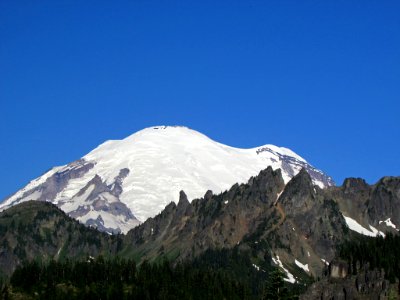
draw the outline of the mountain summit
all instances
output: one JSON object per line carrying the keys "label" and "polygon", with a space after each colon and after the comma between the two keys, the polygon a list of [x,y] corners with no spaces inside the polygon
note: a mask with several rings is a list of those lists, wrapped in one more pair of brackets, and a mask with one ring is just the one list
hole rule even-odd
{"label": "mountain summit", "polygon": [[334,185],[333,180],[292,151],[286,148],[268,145],[247,149],[234,148],[217,142],[198,132],[185,127],[171,126],[157,126],[144,129],[122,140],[107,141],[80,159],[64,166],[56,167],[31,182],[0,204],[0,209],[5,209],[18,203],[30,200],[49,201],[55,204],[71,216],[83,223],[111,233],[125,232],[158,213],[171,201],[178,200],[180,191],[184,190],[189,201],[202,196],[208,190],[218,193],[226,190],[235,183],[243,183],[270,165],[274,169],[281,169],[285,184],[303,168],[310,174],[313,184],[322,188]]}

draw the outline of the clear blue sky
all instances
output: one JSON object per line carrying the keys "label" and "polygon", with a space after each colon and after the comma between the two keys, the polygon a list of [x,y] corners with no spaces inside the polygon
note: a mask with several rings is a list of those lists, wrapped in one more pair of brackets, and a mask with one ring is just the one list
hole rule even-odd
{"label": "clear blue sky", "polygon": [[213,139],[236,147],[252,147],[269,143],[290,148],[333,177],[339,185],[346,176],[364,177],[371,184],[384,175],[400,175],[400,1],[390,1],[146,1],[4,1],[0,3],[0,200],[53,166],[65,164],[81,157],[105,140],[123,138],[145,127],[163,124],[185,125],[204,133]]}

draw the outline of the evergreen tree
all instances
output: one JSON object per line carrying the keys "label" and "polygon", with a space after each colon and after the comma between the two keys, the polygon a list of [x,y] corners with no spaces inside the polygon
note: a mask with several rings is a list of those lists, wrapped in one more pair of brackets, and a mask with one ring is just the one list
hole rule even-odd
{"label": "evergreen tree", "polygon": [[288,299],[289,297],[288,292],[285,286],[284,279],[284,275],[280,269],[279,268],[275,268],[270,274],[270,275],[266,284],[265,290],[264,292],[263,299],[273,300]]}

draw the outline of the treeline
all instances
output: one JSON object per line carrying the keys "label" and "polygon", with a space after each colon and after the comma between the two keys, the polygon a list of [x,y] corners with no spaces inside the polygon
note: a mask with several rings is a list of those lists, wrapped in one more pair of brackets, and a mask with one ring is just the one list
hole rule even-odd
{"label": "treeline", "polygon": [[233,278],[242,284],[244,292],[242,299],[272,299],[276,300],[283,299],[289,300],[298,298],[301,293],[305,291],[306,287],[304,284],[292,284],[284,281],[284,274],[277,268],[272,265],[271,258],[269,252],[265,252],[264,259],[259,261],[257,266],[252,263],[250,251],[239,250],[239,246],[231,249],[208,249],[200,256],[192,260],[191,267],[201,271],[212,270],[226,274],[229,278]]}
{"label": "treeline", "polygon": [[218,272],[222,272],[228,276],[239,281],[244,285],[247,295],[251,295],[255,296],[261,294],[271,268],[272,268],[269,260],[267,258],[267,263],[260,264],[258,271],[254,266],[250,258],[250,255],[248,251],[240,251],[237,246],[232,249],[208,249],[201,255],[193,259],[190,266],[201,271],[213,270]]}
{"label": "treeline", "polygon": [[362,236],[356,239],[344,243],[339,250],[339,256],[347,261],[349,266],[349,273],[356,274],[360,268],[368,267],[370,269],[384,269],[385,273],[385,278],[394,283],[396,279],[400,279],[400,236],[389,233],[384,237],[372,237]]}
{"label": "treeline", "polygon": [[83,261],[52,261],[45,263],[34,261],[24,263],[15,270],[8,283],[2,286],[2,299],[194,299],[297,299],[300,291],[298,286],[285,283],[281,272],[267,263],[256,269],[252,263],[247,252],[240,251],[235,247],[234,249],[208,250],[202,255],[190,262],[173,265],[168,260],[162,259],[157,263],[150,263],[146,260],[139,266],[132,260],[121,259],[89,258]]}
{"label": "treeline", "polygon": [[151,264],[146,261],[137,268],[134,261],[117,259],[107,260],[100,257],[86,261],[75,262],[71,261],[60,262],[52,261],[46,264],[33,261],[25,264],[17,268],[11,277],[10,284],[3,288],[2,297],[6,299],[20,298],[39,299],[248,299],[249,297],[246,287],[238,281],[232,278],[223,272],[211,270],[200,270],[187,265],[180,264],[174,267],[167,261],[157,264]]}

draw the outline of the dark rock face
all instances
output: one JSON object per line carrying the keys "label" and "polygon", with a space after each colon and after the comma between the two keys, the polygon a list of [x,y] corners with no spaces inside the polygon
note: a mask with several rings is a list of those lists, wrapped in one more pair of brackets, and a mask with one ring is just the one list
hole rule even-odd
{"label": "dark rock face", "polygon": [[400,230],[400,177],[384,177],[375,184],[370,186],[363,179],[355,178],[346,179],[342,187],[330,187],[325,192],[336,201],[344,214],[356,220],[366,228],[371,225],[382,231],[388,231],[397,232],[394,228],[388,227],[383,221],[390,219]]}
{"label": "dark rock face", "polygon": [[[17,202],[24,198],[28,197],[38,192],[40,193],[38,197],[34,200],[44,201],[51,200],[55,198],[57,194],[65,188],[69,181],[69,180],[81,177],[82,175],[86,173],[93,168],[94,164],[81,159],[70,164],[68,170],[63,172],[57,172],[48,178],[44,183],[33,189],[27,191],[18,199],[13,202]],[[15,203],[10,203],[9,207],[13,205]]]}
{"label": "dark rock face", "polygon": [[[284,266],[299,280],[313,276],[317,279],[324,272],[330,275],[321,280],[325,285],[315,285],[306,299],[352,299],[361,293],[371,295],[386,293],[384,275],[374,270],[362,269],[354,279],[347,273],[352,273],[346,264],[340,261],[333,261],[339,244],[357,234],[348,229],[341,211],[360,222],[375,224],[389,213],[392,220],[396,225],[396,208],[400,207],[399,197],[400,191],[400,178],[386,177],[374,185],[370,186],[360,179],[347,179],[342,187],[334,187],[327,189],[321,189],[314,185],[307,171],[303,169],[285,186],[280,170],[274,171],[270,166],[244,184],[235,184],[229,190],[217,195],[208,190],[202,198],[189,202],[184,191],[180,192],[178,204],[171,202],[160,214],[129,231],[120,242],[132,258],[153,260],[165,255],[169,260],[181,261],[190,259],[203,253],[209,249],[235,248],[251,253],[251,260],[259,266],[271,266],[271,256],[280,259]],[[95,176],[76,196],[86,195],[84,205],[73,211],[75,218],[94,210],[106,211],[129,220],[134,217],[118,199],[116,187],[130,170],[122,170],[115,180],[115,184],[107,185],[99,176]],[[110,230],[102,217],[88,219],[87,224],[106,231]],[[13,259],[9,251],[0,248],[0,264]],[[54,240],[56,246],[50,249],[42,248],[54,255],[60,247],[60,241]],[[305,266],[304,271],[298,267],[299,263]],[[325,266],[326,261],[331,263],[329,269]],[[68,230],[62,227],[63,234]],[[39,250],[44,245],[36,246]],[[361,209],[356,214],[356,208]]]}
{"label": "dark rock face", "polygon": [[280,170],[273,171],[271,167],[260,172],[258,176],[250,178],[247,184],[240,185],[236,184],[229,190],[219,195],[213,195],[209,190],[202,199],[197,199],[189,203],[182,191],[178,205],[172,203],[159,215],[148,220],[128,233],[126,241],[134,246],[143,257],[150,259],[157,255],[163,254],[168,255],[172,253],[182,260],[198,255],[210,248],[231,248],[238,245],[244,249],[254,249],[253,254],[264,259],[265,253],[271,251],[279,255],[285,265],[296,269],[295,259],[309,265],[310,271],[308,275],[319,274],[325,265],[321,259],[329,260],[334,257],[334,250],[344,235],[347,229],[343,218],[335,202],[325,197],[322,190],[314,186],[308,172],[304,169],[285,186]]}
{"label": "dark rock face", "polygon": [[[258,176],[250,178],[248,182],[249,191],[252,195],[252,200],[259,200],[264,203],[269,204],[276,200],[277,196],[283,189],[285,185],[282,176],[280,169],[273,171],[271,167],[261,171]],[[256,193],[256,195],[253,194]]]}
{"label": "dark rock face", "polygon": [[110,189],[112,194],[118,197],[122,194],[123,190],[122,185],[123,181],[129,174],[130,170],[128,168],[124,168],[120,170],[119,175],[115,177],[115,180],[113,184],[107,187],[111,188]]}
{"label": "dark rock face", "polygon": [[57,194],[64,189],[67,184],[69,180],[81,177],[84,174],[90,170],[94,165],[93,163],[89,163],[83,160],[79,160],[71,164],[71,168],[67,171],[63,172],[58,172],[46,180],[44,184],[38,187],[42,193],[38,201],[44,201],[48,199],[54,199]]}
{"label": "dark rock face", "polygon": [[376,225],[380,225],[375,222],[379,220],[383,221],[390,217],[392,219],[390,220],[400,228],[400,211],[399,207],[400,201],[400,177],[384,177],[375,184],[371,192],[371,197],[367,203],[366,203],[368,215],[371,221]]}
{"label": "dark rock face", "polygon": [[285,252],[290,254],[286,254],[287,262],[296,260],[300,261],[304,264],[307,263],[310,269],[310,274],[314,274],[315,276],[323,270],[324,266],[322,259],[329,261],[335,257],[335,248],[345,237],[347,230],[345,222],[335,202],[325,195],[324,191],[313,185],[310,176],[303,168],[287,185],[277,202],[277,206],[285,220],[279,228],[278,226],[276,235],[280,237],[279,244],[275,246],[277,252],[282,257]]}
{"label": "dark rock face", "polygon": [[[132,224],[139,224],[139,222],[128,207],[122,202],[118,198],[122,191],[122,180],[129,173],[129,169],[122,169],[116,178],[114,183],[110,185],[106,185],[98,175],[95,175],[93,179],[88,182],[86,186],[82,189],[71,199],[67,202],[59,202],[57,206],[62,207],[69,202],[74,203],[75,199],[90,192],[86,197],[83,205],[78,206],[78,208],[68,213],[72,218],[79,219],[86,216],[89,213],[93,211],[100,212],[106,212],[111,215],[120,218],[125,222],[129,222]],[[95,218],[88,218],[84,223],[88,226],[94,227],[101,231],[105,231],[109,233],[121,233],[121,229],[115,226],[107,226],[100,214]]]}
{"label": "dark rock face", "polygon": [[146,253],[145,257],[150,258],[159,253],[167,254],[173,252],[178,253],[181,260],[201,253],[210,248],[232,247],[238,244],[246,234],[255,230],[263,218],[263,214],[272,207],[277,198],[278,193],[282,191],[284,184],[280,171],[273,171],[270,167],[265,170],[261,171],[259,175],[250,179],[248,184],[234,185],[230,190],[218,195],[214,195],[209,190],[202,199],[197,199],[189,203],[185,194],[181,191],[178,205],[172,203],[158,216],[149,219],[139,226],[131,230],[126,237],[127,241],[135,246],[139,252]]}
{"label": "dark rock face", "polygon": [[306,170],[314,179],[322,182],[326,186],[333,186],[336,184],[331,177],[324,174],[320,171],[309,164],[294,157],[286,155],[281,154],[274,151],[268,147],[263,147],[256,150],[257,155],[262,152],[269,152],[277,156],[282,162],[282,169],[286,172],[291,176],[294,176],[295,173],[294,166],[299,167]]}
{"label": "dark rock face", "polygon": [[313,207],[316,200],[316,193],[310,177],[306,170],[302,169],[287,185],[279,200],[279,201],[285,209],[287,216],[295,216],[302,212],[307,212]]}
{"label": "dark rock face", "polygon": [[[328,272],[325,277],[310,286],[305,294],[301,295],[300,299],[308,300],[319,299],[327,300],[336,299],[365,299],[369,300],[392,299],[398,299],[397,290],[398,283],[396,284],[391,284],[385,278],[384,270],[369,270],[367,265],[359,268],[356,275],[346,274],[349,267],[344,261],[334,261],[329,266]],[[392,298],[388,298],[390,294]]]}
{"label": "dark rock face", "polygon": [[[352,207],[360,207],[358,203],[365,203],[382,184],[375,186],[369,186],[361,179],[347,179],[343,187],[327,189],[321,189],[313,185],[310,175],[303,168],[285,187],[280,171],[267,168],[257,176],[250,178],[247,184],[235,184],[228,191],[214,196],[209,190],[202,199],[197,199],[188,204],[185,193],[181,192],[178,205],[171,203],[162,213],[129,232],[125,240],[134,246],[143,258],[150,259],[160,254],[173,255],[183,260],[200,254],[210,248],[231,248],[238,245],[244,249],[252,249],[254,255],[260,259],[268,252],[275,256],[279,256],[284,265],[291,270],[297,269],[296,260],[309,268],[307,275],[319,276],[326,267],[325,263],[334,259],[338,245],[356,233],[349,230],[341,212],[340,201],[348,201]],[[388,189],[394,194],[397,187],[394,183],[399,179],[384,183],[389,187],[383,189],[386,196]],[[343,268],[336,273],[344,274]],[[390,201],[397,201],[393,195]]]}
{"label": "dark rock face", "polygon": [[178,217],[182,217],[185,215],[189,215],[192,213],[190,207],[191,209],[190,203],[188,200],[187,195],[183,192],[185,191],[180,191],[179,201],[178,202],[177,209],[176,213]]}
{"label": "dark rock face", "polygon": [[364,179],[360,178],[347,178],[344,180],[343,187],[344,193],[349,193],[354,194],[355,192],[358,193],[363,193],[363,192],[368,194],[369,192],[369,186]]}
{"label": "dark rock face", "polygon": [[349,267],[347,263],[343,261],[339,261],[335,260],[329,264],[329,276],[332,278],[345,278],[347,275]]}

